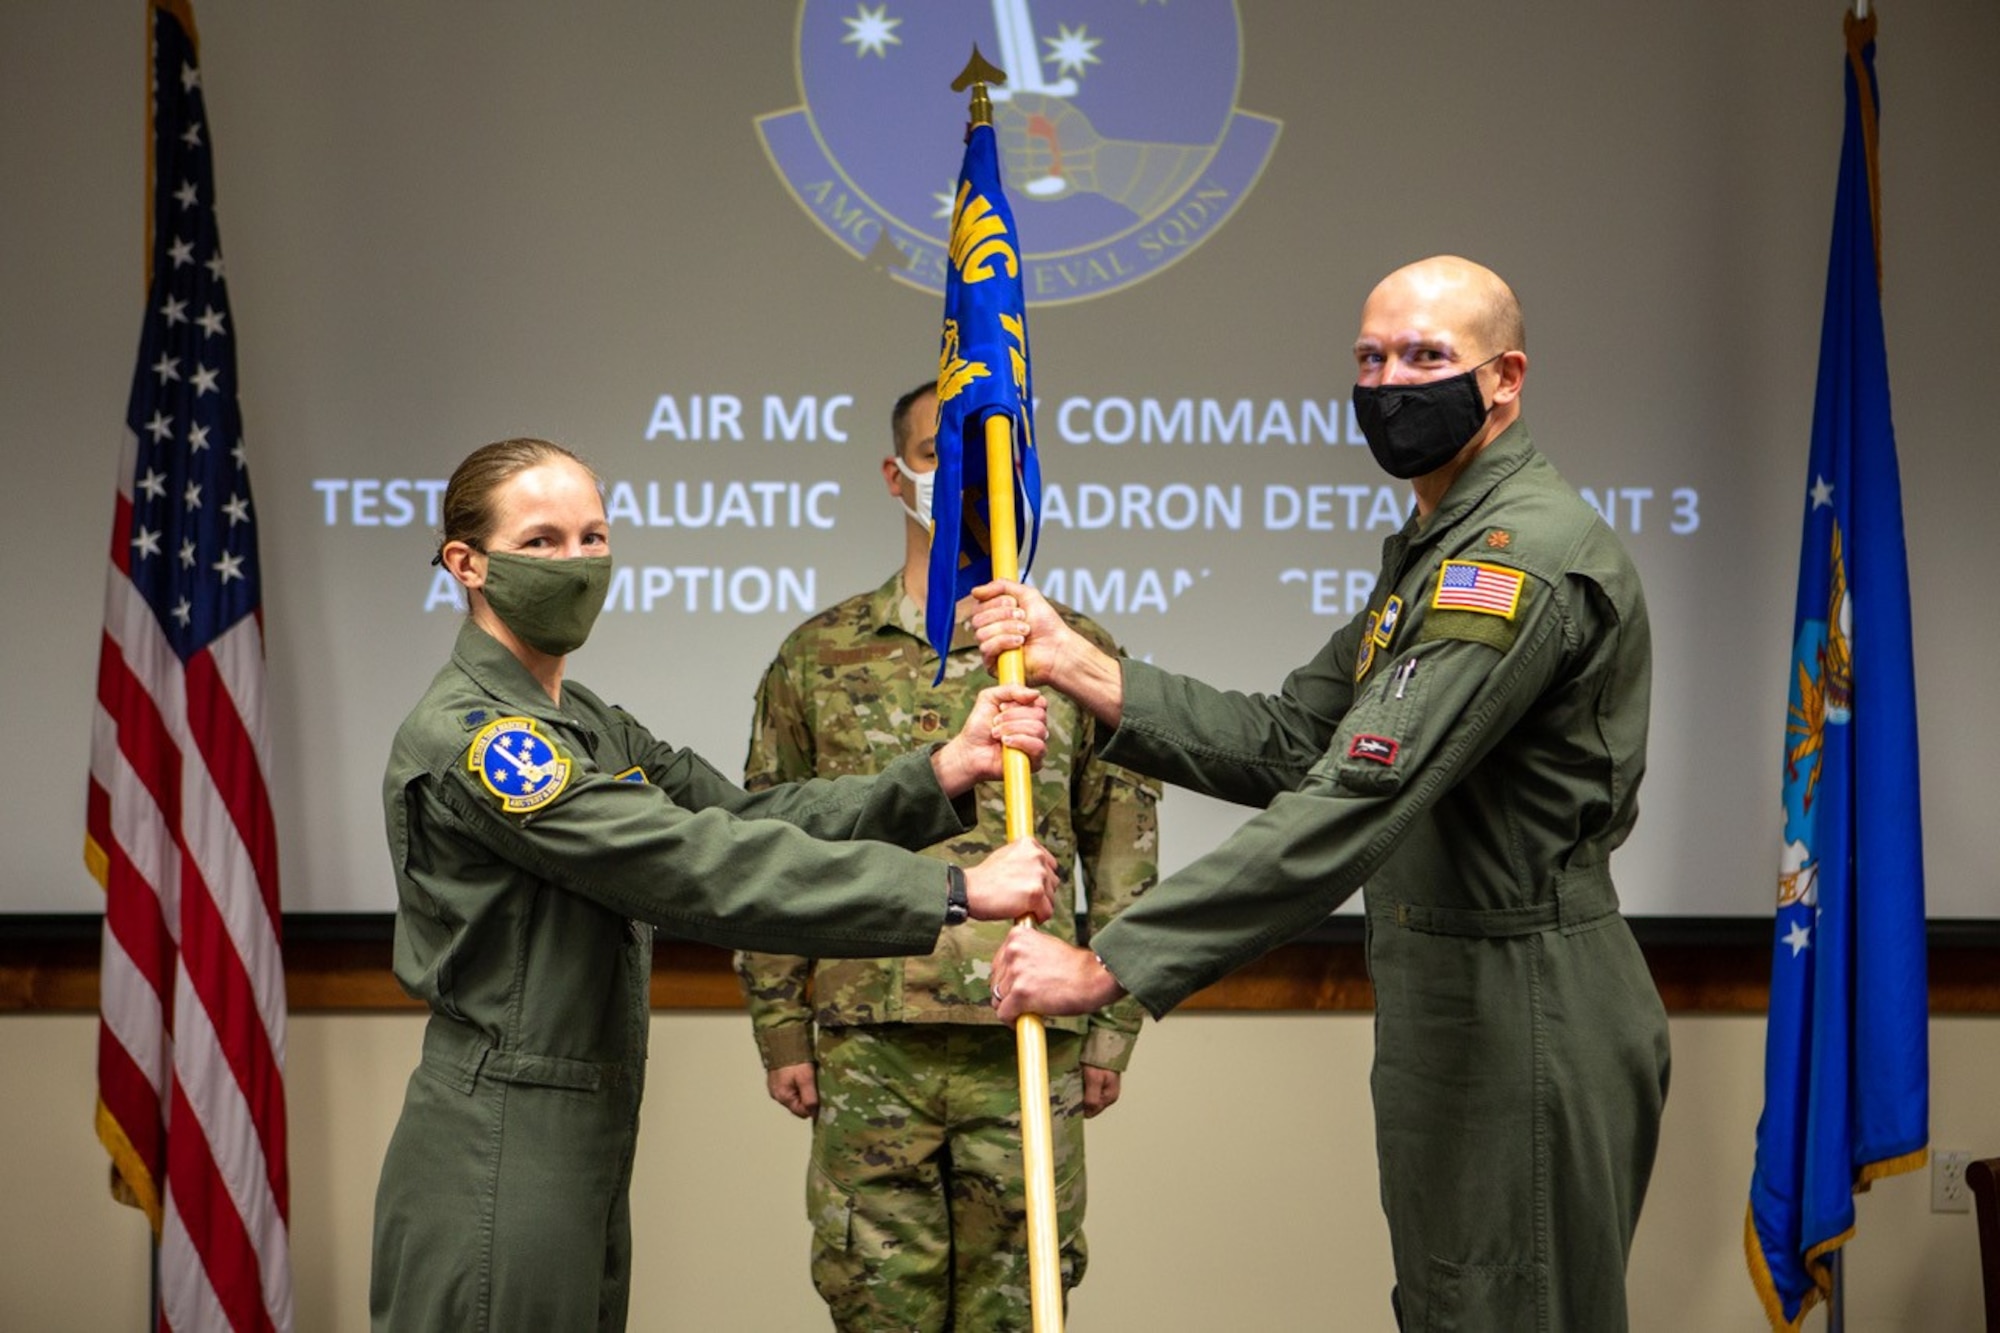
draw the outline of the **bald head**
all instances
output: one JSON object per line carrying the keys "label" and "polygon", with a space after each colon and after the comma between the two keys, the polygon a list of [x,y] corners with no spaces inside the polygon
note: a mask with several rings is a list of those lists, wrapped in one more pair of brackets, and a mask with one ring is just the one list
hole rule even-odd
{"label": "bald head", "polygon": [[[1357,389],[1406,389],[1470,375],[1484,413],[1478,432],[1460,446],[1452,464],[1417,480],[1419,508],[1435,503],[1470,459],[1518,419],[1527,366],[1521,310],[1512,290],[1491,270],[1458,256],[1438,256],[1412,263],[1391,273],[1374,288],[1363,307],[1360,330],[1354,345]],[[1396,475],[1410,475],[1385,464]]]}
{"label": "bald head", "polygon": [[[1358,384],[1389,385],[1425,382],[1480,369],[1482,390],[1490,394],[1505,426],[1526,369],[1525,334],[1519,304],[1509,286],[1489,269],[1457,256],[1437,256],[1407,265],[1391,273],[1374,288],[1363,307],[1360,330],[1355,345]],[[1508,381],[1495,391],[1495,376]]]}
{"label": "bald head", "polygon": [[1446,255],[1421,260],[1394,271],[1377,285],[1364,308],[1364,329],[1368,323],[1367,312],[1379,304],[1401,313],[1422,312],[1432,327],[1455,333],[1473,364],[1505,349],[1525,351],[1525,328],[1519,302],[1509,285],[1490,269],[1462,257]]}

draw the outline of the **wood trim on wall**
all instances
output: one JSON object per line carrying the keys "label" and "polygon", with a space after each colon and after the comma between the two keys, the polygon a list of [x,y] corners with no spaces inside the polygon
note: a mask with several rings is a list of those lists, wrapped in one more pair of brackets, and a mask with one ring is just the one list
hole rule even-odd
{"label": "wood trim on wall", "polygon": [[[1362,1012],[1372,1009],[1373,996],[1359,942],[1297,942],[1282,946],[1191,998],[1179,1011],[1298,1012]],[[416,1010],[392,975],[388,938],[324,939],[290,940],[285,947],[288,999],[293,1012]],[[1763,1013],[1768,999],[1769,947],[1748,945],[1650,944],[1644,952],[1669,1012]],[[0,939],[0,1012],[96,1012],[99,942],[94,938]],[[743,1005],[727,950],[683,941],[662,941],[656,951],[651,1000],[656,1010],[737,1010]],[[1930,1007],[1933,1014],[2000,1014],[2000,945],[1938,945],[1934,940],[1929,953]]]}

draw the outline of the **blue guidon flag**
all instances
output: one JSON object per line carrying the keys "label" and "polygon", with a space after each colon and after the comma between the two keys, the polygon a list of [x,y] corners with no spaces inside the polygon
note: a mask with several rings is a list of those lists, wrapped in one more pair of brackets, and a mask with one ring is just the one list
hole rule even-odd
{"label": "blue guidon flag", "polygon": [[971,127],[953,205],[937,390],[939,413],[926,627],[939,661],[937,680],[941,681],[957,618],[957,602],[993,577],[992,534],[986,467],[985,421],[997,415],[1012,421],[1014,502],[1021,577],[1028,573],[1038,532],[1041,485],[1031,421],[1033,397],[1018,231],[1001,185],[994,129],[989,124]]}
{"label": "blue guidon flag", "polygon": [[1847,18],[1846,124],[1836,204],[1809,459],[1783,767],[1784,843],[1776,911],[1762,1112],[1745,1226],[1750,1272],[1774,1329],[1798,1330],[1811,1308],[1833,1289],[1832,1256],[1855,1233],[1855,1194],[1875,1179],[1915,1169],[1928,1158],[1926,933],[1911,619],[1899,477],[1890,412],[1876,225],[1874,17],[1859,21]]}

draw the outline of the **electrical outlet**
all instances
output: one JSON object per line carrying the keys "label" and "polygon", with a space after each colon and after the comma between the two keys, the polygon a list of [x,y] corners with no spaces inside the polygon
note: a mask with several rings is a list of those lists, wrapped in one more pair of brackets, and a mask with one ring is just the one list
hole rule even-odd
{"label": "electrical outlet", "polygon": [[1966,1168],[1970,1158],[1969,1152],[1961,1150],[1934,1150],[1932,1154],[1931,1207],[1933,1212],[1969,1212],[1971,1207],[1971,1198],[1966,1176]]}

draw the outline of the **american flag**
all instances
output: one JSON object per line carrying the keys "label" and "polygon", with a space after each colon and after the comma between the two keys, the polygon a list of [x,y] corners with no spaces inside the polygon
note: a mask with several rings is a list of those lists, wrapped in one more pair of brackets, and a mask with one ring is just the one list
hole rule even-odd
{"label": "american flag", "polygon": [[148,10],[152,84],[149,106],[149,291],[128,410],[112,535],[88,793],[86,862],[106,891],[101,973],[98,1132],[111,1156],[115,1193],[146,1210],[158,1244],[159,1328],[172,1330],[289,1329],[292,1323],[283,1060],[286,1022],[275,831],[265,780],[264,669],[256,527],[241,436],[232,323],[217,225],[211,151],[192,16],[185,0],[155,0]]}
{"label": "american flag", "polygon": [[1435,609],[1463,609],[1511,616],[1516,608],[1525,577],[1517,572],[1496,566],[1474,562],[1450,560],[1444,563],[1431,605]]}

